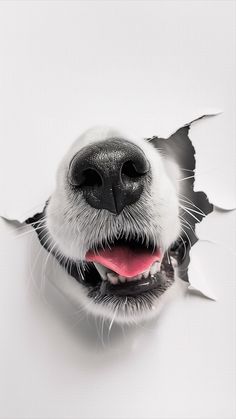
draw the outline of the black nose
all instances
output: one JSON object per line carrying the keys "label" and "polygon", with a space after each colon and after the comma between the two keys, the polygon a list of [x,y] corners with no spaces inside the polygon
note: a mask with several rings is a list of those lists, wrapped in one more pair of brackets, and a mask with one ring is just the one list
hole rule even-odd
{"label": "black nose", "polygon": [[109,139],[83,148],[75,155],[70,164],[68,176],[69,183],[75,191],[82,192],[84,197],[89,205],[98,209],[106,209],[113,213],[118,214],[128,205],[135,203],[140,197],[143,191],[146,179],[150,169],[149,163],[143,151],[136,145],[126,140],[118,139]]}

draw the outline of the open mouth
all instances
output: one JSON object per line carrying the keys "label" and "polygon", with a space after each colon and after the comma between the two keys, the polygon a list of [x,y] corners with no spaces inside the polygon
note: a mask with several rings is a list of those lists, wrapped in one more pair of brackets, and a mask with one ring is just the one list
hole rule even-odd
{"label": "open mouth", "polygon": [[100,286],[99,291],[100,295],[108,295],[132,297],[145,293],[150,292],[163,287],[165,280],[173,278],[173,267],[160,247],[154,247],[153,245],[145,246],[141,240],[117,240],[109,246],[97,248],[96,250],[89,250],[86,254],[86,262],[92,262],[99,274],[100,281],[96,284]]}
{"label": "open mouth", "polygon": [[[89,297],[96,303],[117,305],[126,311],[129,307],[133,310],[142,308],[151,309],[155,300],[161,296],[174,282],[174,270],[167,250],[165,253],[160,247],[156,247],[150,240],[146,240],[142,237],[138,238],[120,239],[109,242],[109,245],[97,244],[87,251],[85,258],[85,264],[79,264],[66,258],[59,257],[53,247],[51,248],[49,242],[45,237],[47,237],[45,225],[40,223],[44,213],[40,213],[33,219],[26,220],[34,227],[41,243],[50,253],[56,257],[61,265],[74,279],[87,288]],[[170,254],[173,255],[173,253],[170,248]]]}

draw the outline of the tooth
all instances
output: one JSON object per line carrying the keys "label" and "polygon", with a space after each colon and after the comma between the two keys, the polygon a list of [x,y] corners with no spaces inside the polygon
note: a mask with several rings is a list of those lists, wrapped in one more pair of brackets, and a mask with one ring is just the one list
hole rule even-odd
{"label": "tooth", "polygon": [[176,268],[178,265],[177,260],[173,257],[171,255],[170,260],[171,258],[171,262],[174,268]]}
{"label": "tooth", "polygon": [[150,272],[149,271],[148,269],[147,271],[143,272],[142,276],[146,279],[148,278]]}
{"label": "tooth", "polygon": [[123,284],[126,280],[126,277],[122,276],[119,275],[119,279]]}
{"label": "tooth", "polygon": [[94,263],[95,266],[103,280],[107,280],[106,274],[107,270],[106,268],[101,265],[97,263]]}
{"label": "tooth", "polygon": [[110,282],[114,285],[118,283],[118,276],[112,273],[107,273],[107,277]]}
{"label": "tooth", "polygon": [[151,266],[150,271],[151,275],[153,275],[157,272],[159,271],[160,266],[159,262],[156,262]]}

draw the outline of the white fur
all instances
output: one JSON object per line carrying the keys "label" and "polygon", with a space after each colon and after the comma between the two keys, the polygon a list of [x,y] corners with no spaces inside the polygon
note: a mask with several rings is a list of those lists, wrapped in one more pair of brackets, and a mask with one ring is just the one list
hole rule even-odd
{"label": "white fur", "polygon": [[[178,199],[178,187],[179,171],[177,165],[163,156],[147,140],[127,138],[119,132],[110,128],[95,128],[87,131],[74,142],[59,166],[57,174],[57,186],[50,199],[46,214],[46,225],[55,243],[57,250],[71,259],[78,261],[84,261],[85,255],[95,240],[109,239],[109,237],[116,237],[121,227],[127,235],[137,233],[138,228],[144,236],[151,236],[155,243],[165,250],[177,239],[180,229]],[[116,216],[105,210],[97,210],[89,206],[81,196],[76,206],[72,204],[69,194],[66,179],[70,162],[75,154],[81,149],[92,143],[103,141],[113,137],[124,138],[136,144],[142,149],[150,163],[152,175],[152,182],[149,190],[144,191],[140,199],[133,207],[132,211],[137,220],[137,224],[129,222],[129,209]],[[111,307],[93,303],[86,295],[86,289],[81,285],[76,283],[77,289],[76,295],[79,301],[95,314],[110,318],[114,317],[114,311]],[[155,315],[170,291],[166,292],[153,304],[153,310],[137,313],[130,313],[130,316],[120,313],[116,315],[116,321],[129,322],[133,319],[148,317]],[[66,280],[66,287],[71,287],[70,282]]]}

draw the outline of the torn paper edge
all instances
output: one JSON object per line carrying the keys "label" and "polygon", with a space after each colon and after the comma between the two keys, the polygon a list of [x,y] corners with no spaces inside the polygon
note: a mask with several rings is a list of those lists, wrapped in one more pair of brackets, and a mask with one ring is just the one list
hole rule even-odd
{"label": "torn paper edge", "polygon": [[[207,283],[202,272],[194,267],[191,261],[191,253],[192,249],[191,248],[189,254],[190,258],[190,262],[188,266],[189,272],[189,283],[188,290],[196,290],[206,297],[216,301],[216,297],[212,291],[207,285]],[[11,217],[10,214],[2,213],[1,217],[9,221],[23,224],[27,218],[33,214],[44,211],[45,202],[40,203],[31,210],[30,210],[16,218]],[[194,148],[191,137],[191,130],[193,127],[193,125],[202,119],[207,118],[218,115],[222,113],[222,111],[218,111],[213,113],[205,113],[203,116],[202,114],[195,118],[190,122],[185,124],[178,129],[189,126],[189,138]],[[194,277],[191,273],[192,270],[197,271],[198,280],[196,284]],[[201,244],[201,237],[198,236],[197,231],[197,224],[196,227],[196,235],[199,241],[193,245],[195,246]],[[230,211],[236,208],[229,208],[219,207],[223,211]],[[176,130],[171,133],[168,138],[176,132]]]}

